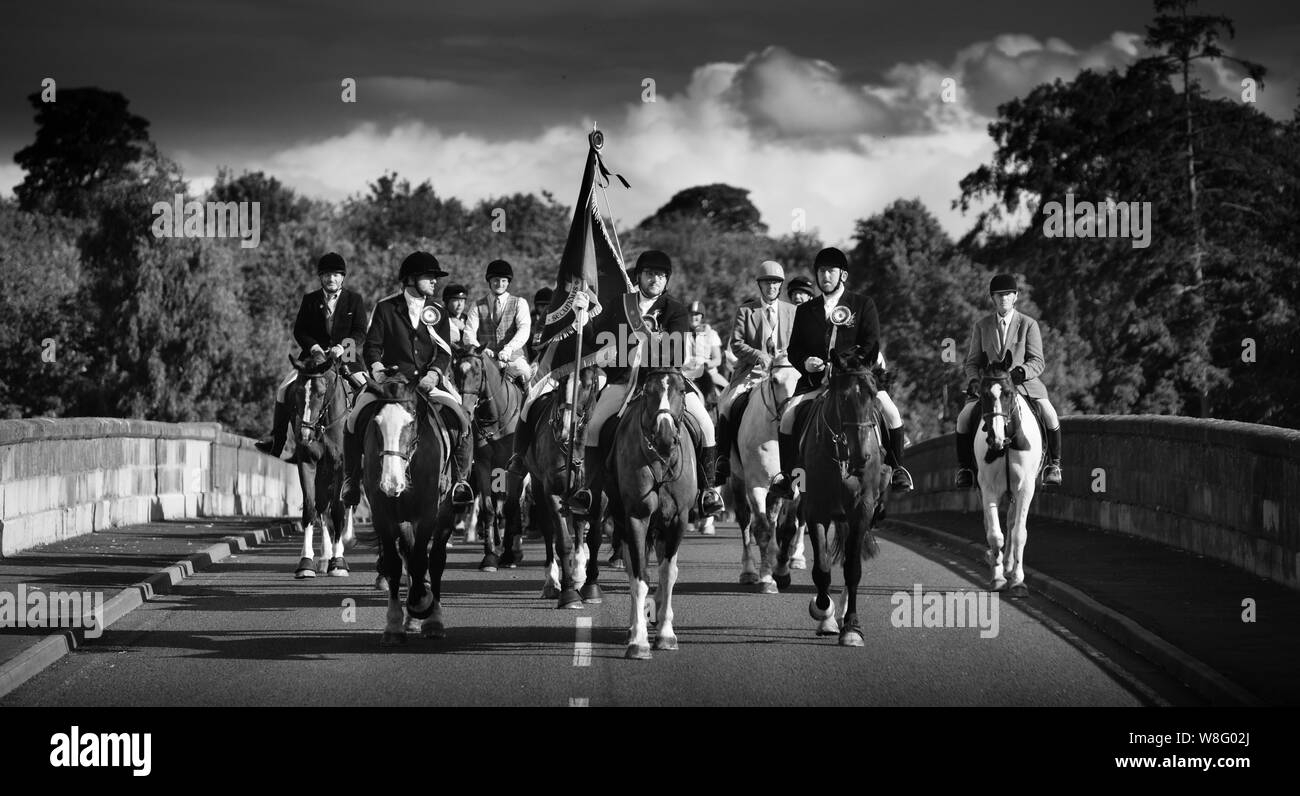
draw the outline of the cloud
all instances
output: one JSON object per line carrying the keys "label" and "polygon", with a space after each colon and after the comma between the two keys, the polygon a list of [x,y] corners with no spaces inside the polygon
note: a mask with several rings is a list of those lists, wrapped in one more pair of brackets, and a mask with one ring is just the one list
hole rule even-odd
{"label": "cloud", "polygon": [[[962,177],[991,158],[994,149],[986,129],[998,105],[1048,80],[1072,78],[1085,68],[1104,69],[1128,63],[1141,55],[1141,36],[1122,32],[1080,48],[1060,39],[1007,34],[960,49],[946,66],[932,62],[898,63],[876,83],[854,84],[832,64],[771,46],[734,63],[709,63],[696,68],[683,91],[626,107],[620,120],[600,119],[607,136],[606,163],[633,183],[630,192],[616,186],[608,192],[621,226],[633,226],[686,187],[723,181],[747,189],[773,234],[784,234],[798,214],[829,243],[847,243],[856,221],[879,211],[896,198],[919,197],[954,238],[965,233],[974,219],[950,208]],[[564,203],[573,200],[591,118],[572,118],[572,123],[503,142],[467,133],[452,134],[422,122],[363,123],[343,134],[291,146],[246,167],[265,170],[305,193],[337,200],[359,192],[389,169],[416,183],[429,178],[438,192],[470,202],[510,193],[550,190]],[[394,96],[460,91],[442,82],[392,78],[385,88]],[[943,80],[956,80],[956,102],[942,102]],[[1215,83],[1233,84],[1222,75]]]}
{"label": "cloud", "polygon": [[21,168],[16,165],[12,165],[0,164],[0,197],[13,197],[15,187],[23,181],[25,173]]}

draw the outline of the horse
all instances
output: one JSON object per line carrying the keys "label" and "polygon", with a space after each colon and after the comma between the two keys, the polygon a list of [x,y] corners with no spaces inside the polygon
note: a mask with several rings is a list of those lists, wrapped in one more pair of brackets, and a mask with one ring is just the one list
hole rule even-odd
{"label": "horse", "polygon": [[475,448],[472,482],[478,496],[466,520],[467,542],[473,539],[475,528],[482,537],[484,555],[479,566],[480,571],[494,572],[502,565],[513,569],[522,557],[522,538],[518,512],[507,511],[506,504],[508,490],[505,474],[513,448],[513,439],[523,401],[523,390],[514,380],[505,376],[500,365],[492,354],[481,352],[463,354],[454,361],[453,371],[464,409],[473,420]]}
{"label": "horse", "polygon": [[741,407],[736,430],[737,449],[723,454],[730,455],[733,493],[738,493],[737,520],[741,529],[741,584],[755,585],[760,593],[773,594],[790,583],[789,569],[793,556],[789,551],[789,544],[803,529],[797,526],[797,506],[786,506],[784,501],[767,499],[771,480],[781,470],[777,439],[781,408],[792,395],[800,372],[786,362],[778,361],[750,389]]}
{"label": "horse", "polygon": [[[862,571],[862,561],[876,556],[879,548],[871,529],[883,516],[892,471],[885,465],[879,429],[877,385],[871,370],[875,358],[857,346],[834,353],[825,394],[812,401],[800,448],[803,460],[801,513],[808,527],[814,558],[812,577],[818,593],[809,603],[809,614],[818,624],[818,635],[839,635],[838,644],[849,647],[863,647],[864,636],[857,612],[857,593]],[[830,598],[831,564],[842,561],[844,577],[842,627],[836,620],[834,600]]]}
{"label": "horse", "polygon": [[[570,375],[550,392],[538,398],[530,413],[536,420],[537,428],[534,439],[524,458],[535,508],[532,516],[539,524],[546,550],[545,579],[542,591],[543,599],[557,599],[557,608],[579,609],[585,604],[600,604],[604,598],[598,583],[599,570],[597,555],[600,544],[600,523],[570,517],[563,497],[569,492],[570,439],[581,445],[586,424],[597,399],[601,370],[595,367],[587,367],[580,371],[576,406],[568,403]],[[523,491],[521,485],[512,487],[507,511],[517,514],[521,511],[517,490]],[[593,506],[593,514],[599,516],[599,506]],[[601,496],[593,495],[598,503]]]}
{"label": "horse", "polygon": [[[292,417],[297,465],[303,499],[302,506],[303,545],[295,573],[295,579],[314,578],[318,571],[336,577],[347,577],[350,573],[343,551],[355,541],[352,511],[341,500],[343,473],[343,425],[349,409],[347,390],[337,362],[330,357],[318,366],[305,366],[289,358],[299,373],[285,398],[293,412]],[[317,563],[314,554],[314,533],[321,533],[322,558]]]}
{"label": "horse", "polygon": [[[1025,398],[1015,390],[1011,377],[1012,360],[1009,350],[1001,362],[990,363],[981,374],[980,391],[980,409],[984,434],[977,434],[974,446],[978,464],[978,481],[982,496],[983,518],[988,546],[986,562],[991,568],[991,589],[996,592],[1005,589],[1011,597],[1022,597],[1028,594],[1024,581],[1023,557],[1027,539],[1027,516],[1036,488],[1036,480],[1043,463],[1043,437],[1034,413]],[[1009,493],[1007,512],[1008,533],[1005,543],[999,520],[999,504],[1003,493]]]}
{"label": "horse", "polygon": [[[453,527],[451,503],[451,444],[441,418],[420,394],[418,387],[401,375],[392,376],[376,390],[383,402],[364,428],[364,486],[371,509],[373,524],[381,546],[381,557],[389,595],[385,626],[380,645],[388,646],[406,643],[406,632],[420,631],[425,638],[443,638],[446,634],[440,603],[442,575],[446,564],[446,544]],[[399,595],[404,567],[409,579],[405,625]]]}
{"label": "horse", "polygon": [[672,370],[650,370],[640,395],[630,403],[616,427],[613,451],[616,478],[605,479],[616,536],[622,539],[625,563],[629,581],[631,622],[625,658],[642,660],[651,658],[647,626],[647,559],[652,546],[659,564],[658,610],[656,620],[658,634],[653,648],[661,650],[677,650],[679,645],[673,627],[672,593],[678,575],[677,556],[688,527],[690,511],[698,496],[695,446],[683,426],[685,378]]}

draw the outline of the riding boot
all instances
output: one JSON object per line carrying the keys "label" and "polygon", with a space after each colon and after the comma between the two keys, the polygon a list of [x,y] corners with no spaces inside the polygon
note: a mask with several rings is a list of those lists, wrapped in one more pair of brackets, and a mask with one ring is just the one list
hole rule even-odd
{"label": "riding boot", "polygon": [[508,472],[512,475],[522,477],[527,473],[524,458],[533,441],[535,432],[527,417],[520,417],[517,423],[514,437],[512,454],[507,467]]}
{"label": "riding boot", "polygon": [[269,440],[262,440],[256,443],[255,447],[262,452],[279,458],[286,442],[288,428],[290,421],[290,409],[286,403],[277,401],[274,407],[272,432]]}
{"label": "riding boot", "polygon": [[716,447],[718,452],[715,468],[715,476],[714,485],[721,486],[725,484],[730,474],[730,453],[732,444],[729,438],[730,428],[726,417],[720,414],[715,424]]}
{"label": "riding boot", "polygon": [[789,500],[793,499],[793,485],[791,481],[791,474],[797,458],[797,440],[794,435],[781,432],[778,436],[778,445],[781,471],[773,480],[770,491],[774,495],[779,498]]}
{"label": "riding boot", "polygon": [[473,492],[466,478],[472,469],[473,447],[473,435],[469,432],[462,432],[457,436],[453,451],[453,463],[455,483],[452,490],[451,499],[453,506],[460,507],[468,507],[473,501]]}
{"label": "riding boot", "polygon": [[721,513],[724,507],[720,492],[713,485],[714,474],[717,458],[717,446],[710,446],[702,449],[700,459],[699,488],[701,492],[701,513],[706,516],[715,516]]}
{"label": "riding boot", "polygon": [[1046,433],[1046,439],[1048,454],[1048,463],[1044,471],[1042,480],[1044,485],[1060,485],[1062,481],[1062,474],[1060,465],[1061,441],[1061,434],[1059,425],[1054,429],[1049,429]]}
{"label": "riding boot", "polygon": [[974,485],[976,465],[973,445],[974,443],[975,431],[965,433],[957,432],[955,436],[956,440],[957,455],[960,467],[955,482],[956,488],[970,488]]}
{"label": "riding boot", "polygon": [[887,459],[891,459],[892,474],[891,487],[894,492],[906,492],[912,490],[914,485],[910,474],[902,465],[905,437],[904,426],[888,429],[889,449]]}
{"label": "riding boot", "polygon": [[600,450],[599,446],[586,446],[584,454],[585,464],[584,472],[585,478],[585,484],[583,488],[577,490],[568,500],[568,507],[573,514],[579,516],[585,516],[589,514],[594,504],[594,490],[601,471]]}
{"label": "riding boot", "polygon": [[360,502],[362,469],[362,440],[356,433],[344,430],[344,464],[343,468],[344,474],[341,497],[345,506],[354,507]]}

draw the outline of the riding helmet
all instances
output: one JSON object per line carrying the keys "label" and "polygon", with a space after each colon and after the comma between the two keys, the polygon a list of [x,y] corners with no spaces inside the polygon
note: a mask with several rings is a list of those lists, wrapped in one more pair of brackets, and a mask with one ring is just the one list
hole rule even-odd
{"label": "riding helmet", "polygon": [[504,277],[513,280],[514,276],[512,267],[506,260],[497,259],[488,264],[485,274],[485,279],[491,280],[494,277]]}
{"label": "riding helmet", "polygon": [[416,251],[406,257],[401,264],[399,271],[399,281],[404,282],[409,278],[430,275],[436,277],[442,277],[450,275],[442,270],[435,256],[425,251]]}
{"label": "riding helmet", "polygon": [[644,269],[648,268],[661,271],[670,277],[672,274],[672,265],[670,257],[664,252],[657,250],[648,250],[640,255],[637,260],[634,269],[634,274],[638,275]]}
{"label": "riding helmet", "polygon": [[468,299],[468,294],[467,290],[463,285],[457,284],[450,284],[443,290],[442,299],[444,303],[454,299]]}
{"label": "riding helmet", "polygon": [[812,298],[816,293],[813,282],[808,277],[802,276],[798,276],[791,279],[787,286],[787,295],[793,299],[795,292],[803,292]]}
{"label": "riding helmet", "polygon": [[780,263],[772,260],[762,262],[755,280],[759,282],[770,281],[784,281],[785,277],[783,267]]}
{"label": "riding helmet", "polygon": [[1017,291],[1017,285],[1014,275],[1001,273],[994,276],[990,282],[989,291],[991,295],[1001,292],[1013,292]]}
{"label": "riding helmet", "polygon": [[549,307],[554,295],[552,289],[548,287],[544,287],[535,292],[533,304],[534,308],[542,308]]}
{"label": "riding helmet", "polygon": [[822,249],[815,257],[814,265],[814,269],[822,267],[833,267],[847,270],[848,266],[848,262],[844,253],[838,248],[831,247]]}
{"label": "riding helmet", "polygon": [[317,274],[322,275],[328,273],[335,273],[346,274],[346,265],[343,257],[335,252],[329,252],[319,258],[317,265]]}

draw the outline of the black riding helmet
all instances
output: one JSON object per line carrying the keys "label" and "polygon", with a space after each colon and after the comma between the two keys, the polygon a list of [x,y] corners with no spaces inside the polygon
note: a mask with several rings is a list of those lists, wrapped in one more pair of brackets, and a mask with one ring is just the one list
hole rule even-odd
{"label": "black riding helmet", "polygon": [[672,265],[670,257],[664,252],[657,250],[648,250],[639,256],[633,270],[634,276],[638,276],[643,269],[650,268],[664,272],[667,276],[672,277]]}
{"label": "black riding helmet", "polygon": [[467,290],[463,285],[457,284],[450,284],[443,290],[442,298],[444,303],[448,302],[453,299],[468,299],[468,294]]}
{"label": "black riding helmet", "polygon": [[329,273],[338,273],[346,275],[346,266],[344,258],[335,252],[328,252],[319,258],[317,265],[317,274],[321,275]]}
{"label": "black riding helmet", "polygon": [[407,256],[401,264],[398,277],[399,281],[405,283],[408,278],[418,277],[426,275],[437,277],[444,277],[450,275],[441,268],[439,263],[434,255],[424,251],[416,251]]}
{"label": "black riding helmet", "polygon": [[804,292],[811,297],[816,295],[816,290],[812,280],[804,276],[798,276],[791,279],[787,286],[787,296],[793,299],[795,292]]}
{"label": "black riding helmet", "polygon": [[486,269],[485,275],[485,279],[489,280],[495,277],[504,277],[513,281],[514,277],[512,266],[506,260],[497,259],[489,263]]}

